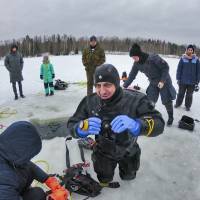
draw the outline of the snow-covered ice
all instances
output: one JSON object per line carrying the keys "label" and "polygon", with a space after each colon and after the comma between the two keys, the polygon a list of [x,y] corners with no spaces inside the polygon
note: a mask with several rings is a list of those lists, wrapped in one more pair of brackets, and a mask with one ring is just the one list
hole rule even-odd
{"label": "snow-covered ice", "polygon": [[[165,127],[164,134],[154,138],[140,137],[138,141],[142,150],[141,161],[141,165],[135,180],[131,181],[120,181],[117,168],[114,180],[121,182],[121,187],[117,189],[103,189],[101,194],[93,199],[102,200],[114,199],[119,200],[123,199],[126,200],[132,199],[137,200],[199,200],[200,198],[200,137],[200,123],[196,123],[194,132],[182,130],[177,128],[178,122],[183,114],[199,119],[200,110],[199,101],[200,96],[199,92],[194,94],[194,100],[190,112],[186,112],[183,106],[174,110],[174,115],[175,119],[172,127]],[[39,78],[39,71],[42,58],[38,57],[36,58],[25,58],[23,74],[24,78],[23,84],[25,99],[13,100],[12,88],[9,82],[9,76],[7,71],[3,65],[3,60],[0,61],[0,111],[9,108],[10,112],[17,112],[5,118],[0,118],[0,124],[7,126],[17,120],[48,119],[63,117],[67,118],[72,115],[80,101],[86,93],[86,89],[83,85],[79,86],[71,84],[67,90],[63,91],[56,91],[55,95],[51,97],[44,97],[43,83]],[[71,56],[51,56],[50,59],[55,68],[56,77],[69,82],[86,81],[85,71],[81,61],[81,55],[75,55]],[[44,140],[42,151],[33,160],[45,160],[50,164],[50,173],[61,173],[65,166],[65,145],[64,138],[56,138],[49,140]],[[128,55],[106,55],[106,63],[110,63],[116,66],[120,74],[124,71],[129,72],[132,66],[132,61]],[[175,87],[177,88],[175,77],[178,62],[178,58],[163,58],[170,64],[170,73]],[[80,162],[80,158],[79,151],[76,144],[76,139],[69,143],[72,163]],[[148,85],[148,80],[144,74],[139,73],[134,83],[145,89]],[[164,107],[159,100],[156,107],[163,115],[164,119],[168,118]],[[73,199],[83,199],[83,196],[73,194]],[[91,166],[90,172],[95,179],[96,177]],[[86,151],[86,156],[90,161],[90,152]],[[1,133],[5,128],[0,130]]]}

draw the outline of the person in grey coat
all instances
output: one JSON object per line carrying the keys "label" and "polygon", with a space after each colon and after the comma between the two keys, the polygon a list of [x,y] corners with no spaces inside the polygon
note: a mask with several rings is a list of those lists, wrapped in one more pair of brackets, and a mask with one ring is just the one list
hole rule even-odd
{"label": "person in grey coat", "polygon": [[172,125],[173,121],[173,104],[172,99],[173,101],[176,97],[176,93],[175,89],[172,84],[171,78],[169,74],[169,67],[166,61],[162,59],[159,55],[152,54],[148,54],[143,52],[138,44],[133,44],[130,50],[129,54],[134,60],[134,64],[132,68],[128,78],[124,83],[123,87],[126,88],[130,85],[135,78],[138,72],[140,71],[144,73],[148,78],[150,83],[146,91],[147,95],[147,97],[155,104],[157,101],[160,93],[162,103],[166,108],[168,114],[168,118],[167,125]]}
{"label": "person in grey coat", "polygon": [[19,99],[18,98],[18,95],[16,86],[16,82],[18,82],[20,96],[21,98],[25,98],[25,95],[24,97],[22,87],[23,75],[22,77],[23,63],[24,63],[23,60],[22,56],[18,53],[18,46],[14,44],[11,47],[10,53],[6,56],[5,61],[5,63],[4,63],[6,67],[9,72],[10,78],[10,82],[12,83],[13,91],[15,96],[15,100]]}

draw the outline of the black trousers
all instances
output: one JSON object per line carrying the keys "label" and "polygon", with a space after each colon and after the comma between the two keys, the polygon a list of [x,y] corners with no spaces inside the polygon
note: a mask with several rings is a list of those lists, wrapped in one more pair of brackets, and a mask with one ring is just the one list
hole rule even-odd
{"label": "black trousers", "polygon": [[[17,97],[19,95],[17,93],[16,82],[12,82],[13,91],[15,96]],[[23,96],[22,84],[21,81],[18,81],[19,90],[20,96]]]}
{"label": "black trousers", "polygon": [[139,168],[140,164],[140,157],[141,151],[138,144],[135,145],[137,145],[136,150],[131,156],[131,154],[124,157],[118,161],[115,160],[107,157],[103,154],[98,151],[93,150],[92,158],[94,169],[95,173],[96,172],[98,180],[103,183],[111,182],[113,180],[115,168],[116,168],[117,164],[119,164],[119,174],[122,180],[130,180],[135,178],[136,177],[136,173]]}
{"label": "black trousers", "polygon": [[[179,89],[176,101],[176,105],[179,106],[182,104],[184,97],[185,96],[185,106],[188,108],[190,108],[192,104],[193,97],[193,93],[195,88],[195,85],[181,84],[179,84]],[[186,96],[184,95],[186,94]]]}
{"label": "black trousers", "polygon": [[43,189],[39,187],[35,187],[33,188],[29,188],[22,196],[23,200],[46,200],[46,193],[42,190]]}

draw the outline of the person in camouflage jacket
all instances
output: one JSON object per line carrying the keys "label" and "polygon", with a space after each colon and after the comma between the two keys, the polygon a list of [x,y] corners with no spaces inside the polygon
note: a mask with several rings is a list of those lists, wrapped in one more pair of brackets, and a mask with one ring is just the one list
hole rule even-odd
{"label": "person in camouflage jacket", "polygon": [[96,67],[99,66],[105,62],[105,54],[103,49],[102,49],[97,41],[97,39],[95,36],[91,36],[90,39],[90,43],[89,47],[88,47],[83,50],[82,57],[82,62],[85,67],[87,79],[87,95],[89,95],[93,93],[93,77]]}

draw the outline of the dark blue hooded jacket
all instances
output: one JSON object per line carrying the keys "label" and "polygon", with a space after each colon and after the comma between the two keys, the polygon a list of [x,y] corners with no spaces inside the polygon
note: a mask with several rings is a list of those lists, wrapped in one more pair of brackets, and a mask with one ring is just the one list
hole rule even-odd
{"label": "dark blue hooded jacket", "polygon": [[37,131],[33,125],[28,122],[20,121],[21,122],[16,122],[9,126],[0,136],[0,200],[20,200],[24,192],[29,188],[31,184],[34,179],[38,181],[43,183],[49,176],[37,166],[29,160],[31,159],[40,152],[42,146],[40,137]]}
{"label": "dark blue hooded jacket", "polygon": [[180,84],[185,84],[194,85],[199,83],[200,79],[200,65],[199,60],[195,55],[191,58],[193,59],[187,59],[189,58],[185,55],[183,55],[180,60],[178,66],[176,75],[176,79],[178,80]]}

